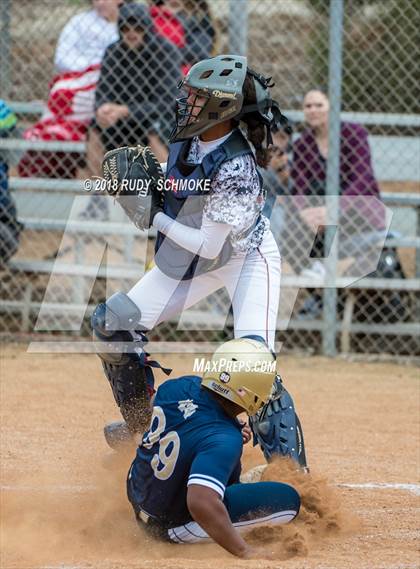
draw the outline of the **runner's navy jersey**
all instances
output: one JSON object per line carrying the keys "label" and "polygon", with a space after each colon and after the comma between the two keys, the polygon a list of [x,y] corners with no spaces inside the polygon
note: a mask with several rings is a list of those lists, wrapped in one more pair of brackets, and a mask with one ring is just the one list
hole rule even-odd
{"label": "runner's navy jersey", "polygon": [[240,461],[243,445],[241,427],[238,421],[227,415],[209,390],[201,387],[201,378],[194,376],[184,376],[177,379],[168,380],[159,387],[155,396],[153,412],[149,431],[145,433],[129,472],[127,482],[128,497],[136,511],[142,510],[169,527],[186,523],[192,519],[187,507],[186,497],[188,484],[198,484],[211,488],[223,498],[226,486],[238,482],[241,468]]}

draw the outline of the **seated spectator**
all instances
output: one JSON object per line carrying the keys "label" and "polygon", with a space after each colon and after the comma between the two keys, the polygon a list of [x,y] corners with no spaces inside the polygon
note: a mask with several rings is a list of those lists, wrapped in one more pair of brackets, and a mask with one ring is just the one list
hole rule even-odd
{"label": "seated spectator", "polygon": [[[311,90],[305,95],[303,109],[307,127],[293,146],[293,156],[291,172],[292,194],[299,197],[288,210],[283,253],[296,272],[313,279],[323,279],[325,272],[325,265],[320,259],[324,258],[324,230],[326,222],[326,206],[310,204],[311,199],[322,201],[326,190],[326,172],[328,153],[328,123],[329,99],[321,90]],[[356,256],[365,253],[364,244],[382,239],[385,226],[385,210],[380,201],[366,200],[365,195],[380,198],[379,188],[373,172],[367,130],[359,124],[342,122],[340,138],[340,244],[346,243],[339,251],[340,257]],[[313,309],[319,312],[322,307],[318,296],[314,307],[313,298],[308,299],[309,312],[314,316]],[[311,250],[309,261],[306,255]],[[306,309],[304,305],[303,315]]]}
{"label": "seated spectator", "polygon": [[[94,105],[95,89],[99,76],[100,65],[107,46],[118,40],[117,22],[119,7],[125,0],[92,0],[92,9],[73,16],[63,29],[58,40],[54,61],[57,72],[51,83],[46,110],[40,120],[35,125],[24,132],[24,138],[28,140],[79,142],[85,140],[88,126],[94,116]],[[21,160],[18,168],[20,176],[38,176],[70,178],[74,177],[80,156],[67,153],[30,151]]]}
{"label": "seated spectator", "polygon": [[182,65],[182,71],[184,76],[193,64],[216,53],[216,32],[213,24],[210,10],[206,0],[148,0],[151,5],[150,12],[156,33],[164,37],[181,50],[183,58]]}
{"label": "seated spectator", "polygon": [[[17,221],[17,213],[14,201],[10,194],[8,182],[9,164],[7,151],[0,152],[0,268],[2,268],[18,249],[20,232],[23,226]],[[15,128],[17,121],[16,117],[7,106],[3,100],[0,100],[0,138],[4,138],[12,134]]]}
{"label": "seated spectator", "polygon": [[261,171],[263,178],[263,184],[267,193],[265,205],[262,213],[270,219],[270,226],[273,234],[277,242],[283,228],[284,220],[284,207],[279,205],[282,196],[289,195],[291,190],[290,185],[290,164],[291,138],[291,127],[277,124],[272,127],[271,132],[273,141],[272,146],[272,157],[267,169]]}
{"label": "seated spectator", "polygon": [[91,0],[92,9],[75,15],[69,21],[63,29],[59,37],[55,54],[54,61],[57,73],[61,73],[83,71],[93,65],[100,65],[107,47],[118,40],[118,31],[117,24],[119,9],[124,0]]}
{"label": "seated spectator", "polygon": [[[173,98],[177,90],[177,86],[181,78],[181,55],[178,49],[163,38],[154,33],[149,11],[143,4],[129,4],[121,8],[118,24],[121,39],[107,49],[103,61],[98,86],[96,92],[96,116],[94,124],[89,130],[87,156],[91,176],[101,175],[101,164],[104,152],[121,146],[141,144],[150,146],[160,161],[165,162],[168,155],[164,143],[171,131],[173,119]],[[95,215],[91,201],[88,211]]]}

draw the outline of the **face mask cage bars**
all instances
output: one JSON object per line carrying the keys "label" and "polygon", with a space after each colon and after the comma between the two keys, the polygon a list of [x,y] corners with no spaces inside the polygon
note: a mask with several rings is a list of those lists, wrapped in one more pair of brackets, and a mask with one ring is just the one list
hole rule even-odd
{"label": "face mask cage bars", "polygon": [[[184,95],[176,99],[176,129],[183,129],[193,123],[196,123],[202,111],[210,98],[210,96],[205,90],[193,89],[187,85],[181,82],[178,87],[184,91]],[[197,104],[197,100],[205,98],[205,101],[201,104]],[[195,98],[190,99],[191,94],[193,94]],[[195,109],[199,109],[197,113]],[[180,135],[181,131],[179,131]]]}

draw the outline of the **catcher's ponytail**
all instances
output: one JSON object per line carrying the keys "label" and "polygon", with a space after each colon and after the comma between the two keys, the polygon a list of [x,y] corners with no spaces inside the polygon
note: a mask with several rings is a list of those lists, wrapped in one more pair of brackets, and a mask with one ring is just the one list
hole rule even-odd
{"label": "catcher's ponytail", "polygon": [[[256,159],[258,165],[263,168],[267,168],[271,158],[271,150],[263,146],[263,143],[266,137],[266,127],[261,120],[258,119],[256,114],[251,113],[241,117],[241,120],[247,124],[247,139],[251,142],[255,149]],[[243,106],[254,104],[256,103],[256,93],[253,78],[247,73],[243,86],[243,93],[244,97]]]}

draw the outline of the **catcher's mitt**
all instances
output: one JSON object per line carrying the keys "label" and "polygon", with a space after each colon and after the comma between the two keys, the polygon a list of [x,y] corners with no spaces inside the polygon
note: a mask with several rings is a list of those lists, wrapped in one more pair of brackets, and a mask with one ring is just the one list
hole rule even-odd
{"label": "catcher's mitt", "polygon": [[164,180],[164,175],[159,162],[149,147],[138,146],[134,147],[123,147],[109,151],[105,154],[102,164],[103,176],[106,181],[107,192],[115,197],[133,222],[140,229],[146,229],[150,227],[157,212],[162,210],[163,195],[159,182]]}

